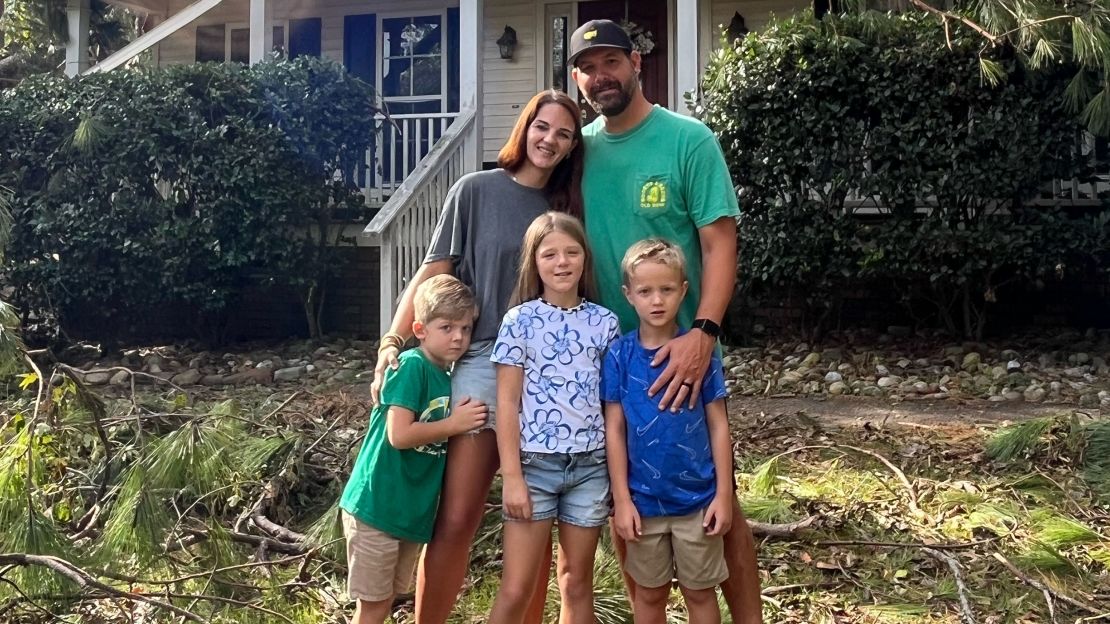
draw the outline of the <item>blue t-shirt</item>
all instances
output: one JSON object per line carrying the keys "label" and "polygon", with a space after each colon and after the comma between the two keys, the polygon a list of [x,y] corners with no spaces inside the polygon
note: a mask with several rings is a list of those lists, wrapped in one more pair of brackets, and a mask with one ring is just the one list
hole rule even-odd
{"label": "blue t-shirt", "polygon": [[716,494],[716,480],[704,405],[727,396],[720,359],[714,354],[703,382],[699,404],[692,410],[684,406],[678,413],[658,409],[658,400],[648,396],[648,389],[665,368],[665,363],[653,368],[650,363],[658,349],[645,349],[640,343],[638,330],[618,338],[610,347],[603,364],[600,394],[602,402],[619,402],[623,408],[626,425],[629,487],[633,502],[641,516],[648,517],[685,515],[706,507]]}
{"label": "blue t-shirt", "polygon": [[494,363],[522,367],[524,371],[521,412],[521,451],[544,453],[582,453],[604,448],[604,423],[598,391],[602,358],[606,349],[619,333],[617,316],[602,306],[586,301],[571,309],[557,307],[541,299],[536,299],[510,309],[503,318],[491,358]]}

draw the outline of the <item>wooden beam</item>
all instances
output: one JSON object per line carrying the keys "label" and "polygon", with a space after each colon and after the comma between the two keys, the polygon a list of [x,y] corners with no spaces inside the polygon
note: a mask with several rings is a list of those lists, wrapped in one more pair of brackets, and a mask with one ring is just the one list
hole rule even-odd
{"label": "wooden beam", "polygon": [[271,19],[272,15],[272,0],[249,0],[249,61],[252,65],[263,61],[273,48]]}
{"label": "wooden beam", "polygon": [[88,69],[89,63],[89,37],[91,9],[89,0],[67,0],[67,33],[65,74],[70,77],[75,77]]}
{"label": "wooden beam", "polygon": [[88,74],[112,70],[124,64],[142,52],[148,49],[179,30],[224,1],[222,0],[197,0],[190,4],[126,46],[90,68],[84,73]]}
{"label": "wooden beam", "polygon": [[699,0],[676,0],[675,73],[674,81],[676,100],[674,109],[685,114],[691,114],[685,102],[685,93],[697,89],[700,75],[699,66],[699,23],[702,13]]}
{"label": "wooden beam", "polygon": [[[460,0],[459,52],[460,56],[460,110],[472,110],[477,112],[473,124],[472,137],[481,137],[483,132],[481,111],[483,110],[483,60],[484,48],[483,5],[486,0]],[[464,146],[463,163],[465,173],[482,169],[482,146],[480,141],[475,140]]]}

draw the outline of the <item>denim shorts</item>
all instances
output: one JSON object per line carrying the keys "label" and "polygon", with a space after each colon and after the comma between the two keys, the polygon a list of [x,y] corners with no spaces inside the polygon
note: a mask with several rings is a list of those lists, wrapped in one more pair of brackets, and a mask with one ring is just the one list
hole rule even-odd
{"label": "denim shorts", "polygon": [[575,453],[546,453],[522,452],[521,457],[522,472],[528,489],[532,507],[532,520],[544,520],[556,517],[559,522],[586,528],[598,527],[607,523],[611,510],[611,492],[605,450],[599,449],[594,451]]}
{"label": "denim shorts", "polygon": [[495,429],[495,414],[497,397],[496,386],[496,365],[490,359],[494,345],[494,340],[473,341],[466,352],[454,365],[451,380],[451,398],[453,404],[465,397],[485,403],[488,409],[488,417],[485,424],[470,433],[475,433],[488,429]]}

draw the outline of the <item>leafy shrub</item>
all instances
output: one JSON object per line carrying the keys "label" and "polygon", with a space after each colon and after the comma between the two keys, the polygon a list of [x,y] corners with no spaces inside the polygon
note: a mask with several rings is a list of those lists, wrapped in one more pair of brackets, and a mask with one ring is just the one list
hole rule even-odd
{"label": "leafy shrub", "polygon": [[[816,20],[803,14],[724,47],[709,63],[697,112],[718,135],[742,199],[740,276],[755,294],[795,292],[812,308],[808,318],[827,318],[846,290],[872,283],[893,284],[914,317],[938,322],[951,331],[977,337],[983,333],[988,305],[1000,298],[1002,286],[1025,288],[1092,264],[1106,247],[1107,219],[1026,207],[1047,180],[1089,175],[1074,152],[1081,125],[1065,108],[1064,73],[1028,73],[1002,51],[983,50],[981,39],[919,14],[881,15],[874,12]],[[1002,73],[996,86],[982,83],[980,55]]]}
{"label": "leafy shrub", "polygon": [[125,333],[129,324],[164,307],[178,305],[200,311],[196,328],[218,335],[247,286],[288,285],[300,291],[312,330],[316,334],[321,288],[337,264],[326,239],[335,209],[362,203],[353,186],[334,176],[336,171],[352,172],[373,138],[376,107],[372,90],[332,61],[304,57],[291,61],[272,61],[249,67],[232,64],[198,64],[156,70],[107,72],[75,80],[47,77],[32,78],[0,96],[0,185],[11,188],[14,226],[7,270],[17,305],[27,314],[104,338]]}

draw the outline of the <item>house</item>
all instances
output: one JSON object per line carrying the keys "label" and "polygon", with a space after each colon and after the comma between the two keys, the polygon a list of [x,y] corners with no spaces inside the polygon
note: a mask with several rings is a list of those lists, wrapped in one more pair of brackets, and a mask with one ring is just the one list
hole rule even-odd
{"label": "house", "polygon": [[385,329],[404,284],[421,261],[446,192],[462,174],[492,165],[523,105],[536,91],[553,86],[578,96],[565,63],[567,37],[580,23],[601,17],[627,22],[644,55],[643,86],[650,100],[684,112],[683,94],[694,88],[709,55],[720,39],[723,26],[758,29],[775,13],[782,15],[828,0],[192,0],[107,0],[148,16],[146,33],[120,51],[92,66],[85,56],[90,0],[68,0],[70,40],[66,66],[68,75],[111,70],[138,61],[162,66],[203,61],[259,62],[273,49],[292,57],[309,54],[332,58],[375,87],[387,106],[393,123],[385,124],[376,147],[367,156],[367,173],[359,179],[369,204],[381,207],[359,238],[359,246],[378,249],[381,274],[377,321]]}

